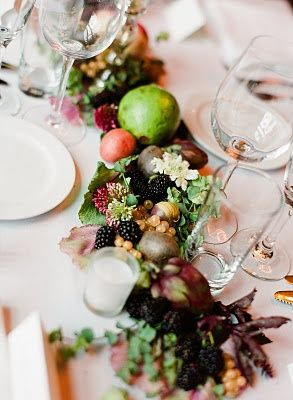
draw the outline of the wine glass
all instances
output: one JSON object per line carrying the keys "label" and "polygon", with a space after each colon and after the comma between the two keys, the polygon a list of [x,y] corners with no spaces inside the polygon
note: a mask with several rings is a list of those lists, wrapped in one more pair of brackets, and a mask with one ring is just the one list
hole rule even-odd
{"label": "wine glass", "polygon": [[53,49],[64,56],[64,64],[60,84],[55,102],[51,114],[48,109],[39,107],[29,110],[23,117],[37,123],[48,129],[60,139],[66,145],[74,144],[80,142],[84,136],[85,132],[85,126],[80,118],[70,121],[63,117],[61,112],[62,104],[65,94],[66,86],[70,70],[75,59],[84,59],[91,58],[102,52],[110,46],[125,21],[125,13],[129,0],[43,0],[41,11],[41,26],[45,38]]}
{"label": "wine glass", "polygon": [[293,100],[293,43],[287,43],[270,36],[258,36],[252,40],[242,55],[226,76],[218,91],[212,107],[211,116],[212,129],[216,139],[223,150],[236,161],[231,164],[231,171],[227,171],[227,180],[239,161],[252,163],[278,157],[289,149],[293,137],[292,132],[292,126],[293,116],[292,112]]}
{"label": "wine glass", "polygon": [[[220,184],[230,168],[229,164],[219,167],[213,177],[213,182],[199,213],[198,219],[189,237],[186,257],[208,280],[212,293],[216,294],[228,284],[251,250],[258,241],[270,222],[279,212],[283,203],[282,193],[277,183],[265,172],[243,164],[238,166],[227,182],[225,193],[221,188]],[[248,237],[226,237],[222,244],[206,243],[204,235],[205,228],[209,221],[211,215],[218,215],[220,207],[229,210],[237,219],[240,230],[253,227],[253,234]],[[225,235],[224,231],[219,224],[218,234]],[[237,251],[232,251],[231,241],[237,247]],[[239,196],[239,187],[240,181],[243,189]],[[257,191],[257,196],[251,195]]]}
{"label": "wine glass", "polygon": [[[0,3],[0,70],[6,48],[13,39],[15,39],[22,30],[31,12],[35,2],[35,0],[1,0]],[[15,93],[11,89],[7,88],[1,87],[0,104],[0,111],[6,114],[15,115],[19,112],[21,104],[19,99]]]}
{"label": "wine glass", "polygon": [[[229,163],[230,169],[226,170],[227,174],[223,179],[223,191],[239,161],[253,163],[278,157],[289,150],[293,137],[292,129],[293,113],[293,43],[287,43],[270,36],[258,36],[252,40],[237,62],[231,69],[220,86],[212,106],[211,115],[211,124],[214,135],[219,145],[234,161]],[[224,231],[234,234],[237,229],[237,222],[234,217],[234,223],[227,223]],[[213,225],[220,223],[215,219],[211,219],[209,223],[212,227],[208,231],[214,231]],[[213,237],[208,240],[221,243],[218,237]],[[231,215],[229,220],[233,219]]]}
{"label": "wine glass", "polygon": [[[285,202],[282,209],[281,214],[274,222],[272,228],[264,238],[258,242],[249,254],[242,266],[243,270],[255,277],[265,280],[269,280],[273,281],[282,279],[290,272],[290,260],[284,248],[276,243],[277,237],[289,220],[293,214],[293,153],[286,167],[284,179],[284,194]],[[234,237],[231,244],[231,250],[235,255],[239,249],[237,243],[240,238],[248,238],[252,235],[254,235],[254,229],[248,229],[239,231]]]}

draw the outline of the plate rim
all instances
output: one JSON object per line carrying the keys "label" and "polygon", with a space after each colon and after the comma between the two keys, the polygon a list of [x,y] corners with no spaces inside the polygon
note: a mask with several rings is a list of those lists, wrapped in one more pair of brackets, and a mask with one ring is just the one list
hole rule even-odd
{"label": "plate rim", "polygon": [[[67,198],[75,184],[76,176],[76,166],[71,154],[61,141],[48,131],[41,127],[31,122],[18,117],[13,117],[4,115],[0,115],[0,123],[4,126],[9,126],[9,124],[14,124],[14,126],[18,125],[24,132],[25,129],[25,135],[29,135],[41,145],[45,145],[48,150],[48,143],[51,143],[52,147],[58,150],[58,154],[62,153],[63,163],[66,163],[67,167],[67,172],[64,176],[64,183],[62,186],[63,190],[59,189],[58,193],[51,202],[46,203],[44,207],[40,207],[37,211],[30,210],[23,212],[17,211],[17,215],[8,214],[10,215],[2,215],[0,209],[0,221],[11,221],[22,220],[36,217],[44,214],[52,210],[60,204]],[[58,167],[59,162],[55,156],[55,152],[51,152],[52,157]],[[0,129],[0,143],[3,131]]]}

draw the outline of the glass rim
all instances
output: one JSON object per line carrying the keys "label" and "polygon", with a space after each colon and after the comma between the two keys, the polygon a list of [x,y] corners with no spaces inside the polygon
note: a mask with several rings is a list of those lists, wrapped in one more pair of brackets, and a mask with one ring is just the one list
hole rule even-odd
{"label": "glass rim", "polygon": [[269,39],[284,45],[293,47],[293,41],[288,41],[272,35],[268,35],[260,34],[261,35],[254,36],[248,43],[244,50],[239,57],[232,68],[233,69],[245,56],[248,52],[249,51],[251,51],[254,55],[262,64],[265,68],[281,76],[288,78],[293,79],[293,73],[291,74],[286,74],[275,68],[271,65],[267,63],[265,59],[257,53],[255,48],[254,43],[260,40],[261,39]]}
{"label": "glass rim", "polygon": [[[90,260],[90,266],[88,272],[89,274],[94,272],[97,276],[101,276],[95,271],[94,264],[94,260],[97,259],[104,254],[111,254],[112,252],[113,257],[117,258],[119,260],[123,261],[128,265],[131,270],[133,274],[133,281],[134,285],[135,285],[139,278],[140,271],[139,262],[134,256],[125,249],[119,247],[113,246],[109,246],[98,249],[91,255]],[[126,258],[132,260],[132,264],[130,267],[130,264],[125,260],[121,259],[114,254],[118,252],[123,253],[128,257]],[[111,285],[119,287],[119,286],[123,286],[123,285],[132,283],[132,281],[130,282],[114,282],[110,280]]]}
{"label": "glass rim", "polygon": [[[264,210],[265,211],[259,210],[256,211],[258,215],[266,216],[275,216],[279,212],[281,208],[284,203],[284,197],[283,192],[280,187],[278,183],[266,172],[257,168],[245,164],[241,164],[236,166],[235,170],[240,169],[251,171],[257,174],[271,183],[272,189],[274,188],[275,193],[278,193],[279,200],[278,204],[273,210],[273,208],[268,211]],[[206,199],[207,200],[210,194],[214,189],[218,190],[218,186],[215,178],[219,177],[219,172],[228,167],[229,163],[225,163],[227,164],[223,164],[216,169],[213,174],[213,182],[210,188],[209,194]],[[239,212],[241,214],[243,214],[243,210],[240,209],[240,207],[226,197],[221,195],[221,202],[222,202],[231,208],[231,210]]]}

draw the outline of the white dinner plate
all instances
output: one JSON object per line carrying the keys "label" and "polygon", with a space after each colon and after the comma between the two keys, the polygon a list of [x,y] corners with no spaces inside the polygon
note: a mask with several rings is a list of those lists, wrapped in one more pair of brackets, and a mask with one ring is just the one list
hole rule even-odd
{"label": "white dinner plate", "polygon": [[[208,92],[200,92],[192,96],[184,110],[183,119],[185,123],[195,140],[204,148],[216,156],[226,161],[231,159],[221,148],[215,138],[211,128],[210,112],[213,96]],[[252,163],[251,165],[264,170],[271,170],[283,167],[288,161],[290,154],[290,148],[287,152],[274,159],[270,159],[257,163]]]}
{"label": "white dinner plate", "polygon": [[20,119],[0,115],[0,220],[15,220],[33,217],[44,213],[52,209],[62,202],[69,194],[75,182],[75,165],[69,152],[60,141],[44,129]]}

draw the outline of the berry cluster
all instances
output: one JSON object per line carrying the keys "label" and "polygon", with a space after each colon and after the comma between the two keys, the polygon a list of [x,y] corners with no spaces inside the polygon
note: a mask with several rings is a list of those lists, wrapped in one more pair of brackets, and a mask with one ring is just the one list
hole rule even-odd
{"label": "berry cluster", "polygon": [[100,249],[107,246],[111,246],[122,247],[129,252],[138,259],[139,259],[143,256],[139,251],[134,248],[134,244],[137,244],[141,237],[142,233],[138,225],[135,221],[131,220],[129,221],[122,221],[118,228],[118,235],[114,228],[109,226],[104,226],[100,228],[97,232],[95,242],[95,248]]}
{"label": "berry cluster", "polygon": [[225,396],[231,398],[238,396],[241,391],[246,387],[247,383],[246,378],[242,375],[240,369],[236,368],[235,363],[231,355],[227,353],[224,353],[224,370],[221,376],[224,385],[225,391]]}
{"label": "berry cluster", "polygon": [[134,194],[140,196],[140,201],[150,200],[155,203],[164,200],[167,196],[167,189],[173,186],[173,182],[171,180],[168,176],[163,174],[156,177],[149,182],[147,178],[138,169],[134,169],[127,172],[126,176],[131,178],[130,183],[132,190]]}
{"label": "berry cluster", "polygon": [[208,377],[219,378],[221,372],[224,368],[224,361],[222,349],[211,346],[203,349],[201,335],[197,331],[197,321],[195,316],[189,311],[184,309],[180,310],[174,310],[171,303],[166,299],[161,297],[153,298],[149,290],[144,289],[133,292],[126,303],[126,309],[132,318],[145,321],[158,330],[156,331],[163,335],[172,333],[176,335],[177,339],[177,343],[175,349],[175,356],[182,361],[182,365],[178,372],[176,383],[178,387],[186,391],[194,389],[199,385],[205,383]]}

